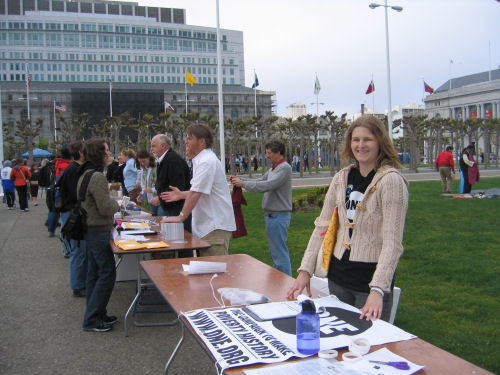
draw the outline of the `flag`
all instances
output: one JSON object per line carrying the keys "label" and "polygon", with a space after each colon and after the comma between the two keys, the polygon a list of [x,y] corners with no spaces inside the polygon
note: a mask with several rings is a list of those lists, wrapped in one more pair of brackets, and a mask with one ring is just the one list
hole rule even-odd
{"label": "flag", "polygon": [[55,110],[57,110],[61,112],[66,112],[67,109],[66,105],[58,103],[57,101],[55,104]]}
{"label": "flag", "polygon": [[109,82],[109,88],[112,92],[113,88],[112,80],[110,77]]}
{"label": "flag", "polygon": [[317,95],[318,95],[321,89],[321,86],[318,78],[316,75],[316,78],[314,88],[314,94]]}
{"label": "flag", "polygon": [[254,84],[253,82],[252,89],[253,89],[259,86],[259,83],[258,78],[256,74],[257,73],[254,73],[255,77]]}
{"label": "flag", "polygon": [[435,90],[424,81],[424,91],[430,93],[428,94],[432,94],[434,91]]}
{"label": "flag", "polygon": [[190,84],[190,86],[192,86],[197,82],[194,76],[186,69],[185,74],[185,76],[186,82]]}
{"label": "flag", "polygon": [[25,86],[28,90],[30,88],[31,80],[29,70],[26,73],[26,77]]}
{"label": "flag", "polygon": [[171,105],[171,104],[166,101],[164,103],[164,111],[176,112],[175,111],[175,110]]}
{"label": "flag", "polygon": [[375,88],[373,80],[372,80],[369,85],[366,91],[366,93],[367,95],[373,93],[371,92],[375,91]]}

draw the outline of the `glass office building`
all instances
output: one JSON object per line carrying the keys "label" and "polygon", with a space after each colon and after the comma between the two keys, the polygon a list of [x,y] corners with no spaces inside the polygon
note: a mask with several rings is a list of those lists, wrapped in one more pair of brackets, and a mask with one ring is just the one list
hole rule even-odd
{"label": "glass office building", "polygon": [[[216,28],[186,25],[186,10],[144,6],[134,2],[85,0],[79,1],[49,0],[0,0],[0,79],[2,86],[2,107],[3,121],[12,122],[26,116],[24,86],[29,76],[30,84],[31,118],[42,116],[47,124],[43,130],[45,137],[52,132],[48,124],[52,122],[51,111],[53,100],[67,105],[69,111],[87,111],[95,121],[108,114],[102,105],[111,81],[116,101],[114,115],[119,115],[121,107],[136,115],[150,109],[154,115],[163,109],[164,100],[181,109],[185,105],[184,86],[185,70],[189,71],[197,80],[196,86],[189,87],[189,110],[199,110],[202,114],[217,113],[217,86]],[[222,58],[222,76],[224,88],[225,116],[236,117],[248,117],[254,114],[253,90],[245,86],[243,36],[241,31],[222,29],[221,34]],[[258,112],[266,116],[272,115],[275,92],[258,91]],[[131,96],[145,99],[127,103]]]}

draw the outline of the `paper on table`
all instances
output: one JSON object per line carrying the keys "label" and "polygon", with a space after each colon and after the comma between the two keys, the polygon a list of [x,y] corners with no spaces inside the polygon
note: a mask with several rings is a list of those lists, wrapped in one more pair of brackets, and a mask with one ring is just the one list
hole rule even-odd
{"label": "paper on table", "polygon": [[140,229],[148,228],[149,230],[149,227],[147,223],[143,222],[123,222],[122,225],[123,228],[131,229],[135,229],[142,228]]}
{"label": "paper on table", "polygon": [[195,261],[190,261],[189,265],[182,264],[183,270],[191,274],[220,273],[226,271],[226,262],[217,262]]}
{"label": "paper on table", "polygon": [[170,246],[166,243],[162,241],[157,241],[159,242],[149,242],[145,243],[145,245],[148,249],[165,248],[169,247]]}
{"label": "paper on table", "polygon": [[126,234],[122,232],[120,236],[121,239],[129,240],[142,241],[147,241],[147,238],[143,235]]}
{"label": "paper on table", "polygon": [[246,309],[248,310],[257,317],[261,320],[269,320],[285,318],[296,316],[301,310],[301,306],[299,302],[295,301],[288,301],[286,302],[280,302],[266,303],[247,306]]}
{"label": "paper on table", "polygon": [[[247,370],[243,371],[247,375],[303,375],[304,373],[328,375],[377,375],[382,373],[385,375],[409,375],[417,372],[425,367],[414,364],[408,361],[404,358],[393,353],[386,348],[382,348],[365,356],[360,360],[349,362],[342,361],[342,362],[331,361],[321,358],[316,358],[291,362],[276,366]],[[408,370],[400,370],[390,366],[371,363],[368,360],[376,360],[389,362],[406,361],[411,368]]]}

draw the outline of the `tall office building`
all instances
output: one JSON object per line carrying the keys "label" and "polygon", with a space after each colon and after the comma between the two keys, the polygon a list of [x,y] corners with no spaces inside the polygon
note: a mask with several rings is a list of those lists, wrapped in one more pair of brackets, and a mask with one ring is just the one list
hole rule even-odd
{"label": "tall office building", "polygon": [[[47,137],[53,133],[53,102],[65,103],[69,112],[88,112],[95,123],[110,114],[108,92],[113,86],[112,106],[114,116],[126,111],[136,117],[145,113],[156,115],[163,110],[165,100],[181,111],[185,110],[184,78],[186,69],[198,80],[194,87],[188,86],[187,110],[198,110],[203,114],[218,114],[217,83],[216,28],[186,25],[186,10],[143,6],[136,2],[87,0],[0,0],[0,79],[2,87],[2,107],[3,121],[10,123],[28,116],[26,101],[25,82],[30,81],[30,115],[32,119],[44,118],[43,135]],[[245,87],[244,66],[243,33],[240,31],[221,29],[223,91],[226,117],[248,117],[254,114],[253,90]],[[258,91],[258,112],[265,116],[272,115],[274,92]]]}

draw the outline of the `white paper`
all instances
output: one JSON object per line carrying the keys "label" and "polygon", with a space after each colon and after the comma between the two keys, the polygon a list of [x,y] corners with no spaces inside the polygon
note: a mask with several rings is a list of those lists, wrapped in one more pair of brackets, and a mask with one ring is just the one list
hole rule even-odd
{"label": "white paper", "polygon": [[248,306],[246,308],[262,320],[268,320],[284,318],[296,316],[301,310],[301,306],[299,302],[295,301],[286,301],[288,302],[283,302],[265,303]]}
{"label": "white paper", "polygon": [[125,233],[123,231],[122,234],[120,236],[121,239],[128,240],[145,241],[149,240],[143,235],[123,234]]}
{"label": "white paper", "polygon": [[[197,310],[184,314],[195,331],[203,341],[214,357],[223,368],[261,363],[271,363],[282,362],[292,357],[308,357],[297,351],[297,337],[295,331],[295,317],[257,322],[241,308],[229,308],[222,310],[215,311],[205,310]],[[372,346],[411,339],[416,337],[380,319],[368,322],[359,318],[361,310],[340,301],[335,297],[324,297],[312,300],[317,304],[324,307],[325,311],[320,314],[320,350],[343,348],[348,346],[355,338],[366,338]],[[388,374],[385,368],[377,373]],[[398,370],[397,374],[404,375],[402,371]],[[235,357],[229,355],[234,353]]]}
{"label": "white paper", "polygon": [[[365,356],[360,360],[349,362],[344,361],[340,362],[320,358],[316,358],[299,361],[285,363],[281,365],[265,367],[257,369],[244,370],[245,375],[297,375],[310,374],[333,375],[409,375],[417,372],[425,367],[408,361],[404,358],[393,353],[385,348],[383,348]],[[410,369],[406,370],[400,370],[390,366],[378,364],[370,363],[369,360],[374,360],[388,362],[398,362],[403,361],[408,363]]]}
{"label": "white paper", "polygon": [[190,261],[189,265],[183,264],[183,271],[187,272],[190,274],[196,274],[217,273],[222,273],[226,271],[226,262],[216,262],[194,261]]}

